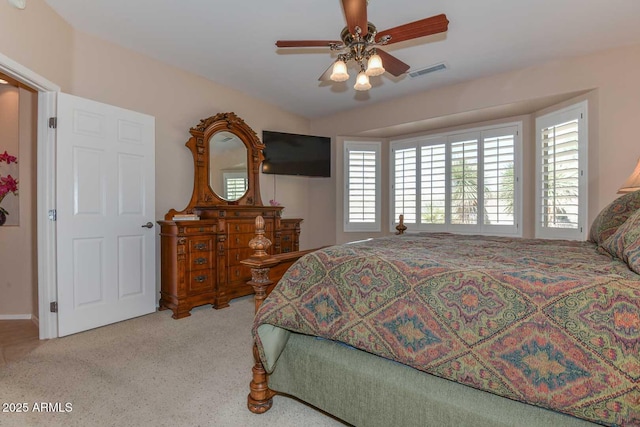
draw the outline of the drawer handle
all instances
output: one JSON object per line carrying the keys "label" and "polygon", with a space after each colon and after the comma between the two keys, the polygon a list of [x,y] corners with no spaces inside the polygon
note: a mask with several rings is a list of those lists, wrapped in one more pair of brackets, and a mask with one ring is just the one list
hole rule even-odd
{"label": "drawer handle", "polygon": [[239,229],[239,225],[236,225],[235,228],[236,231],[239,231],[240,227]]}
{"label": "drawer handle", "polygon": [[236,243],[240,244],[238,243],[240,243],[240,239],[238,238],[236,238]]}
{"label": "drawer handle", "polygon": [[240,271],[238,270],[236,270],[235,274],[236,272],[236,276],[240,276]]}
{"label": "drawer handle", "polygon": [[236,254],[236,261],[238,261],[240,257],[239,258],[239,254]]}
{"label": "drawer handle", "polygon": [[283,239],[285,241],[290,241],[290,236],[284,236]]}
{"label": "drawer handle", "polygon": [[194,248],[199,250],[203,250],[207,248],[207,244],[205,243],[196,243],[198,244],[194,244]]}
{"label": "drawer handle", "polygon": [[202,265],[207,263],[207,259],[202,257],[195,259],[194,262],[197,265]]}
{"label": "drawer handle", "polygon": [[194,278],[194,280],[195,282],[202,283],[206,281],[207,277],[206,275],[201,275]]}

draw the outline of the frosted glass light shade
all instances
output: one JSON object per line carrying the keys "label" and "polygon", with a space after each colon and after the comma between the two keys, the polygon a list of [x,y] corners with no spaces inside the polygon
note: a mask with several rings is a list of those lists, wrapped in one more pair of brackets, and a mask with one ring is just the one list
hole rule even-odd
{"label": "frosted glass light shade", "polygon": [[366,73],[367,76],[378,76],[384,73],[385,71],[382,64],[382,59],[377,53],[369,57]]}
{"label": "frosted glass light shade", "polygon": [[618,191],[618,194],[630,193],[640,189],[640,158],[634,170]]}
{"label": "frosted glass light shade", "polygon": [[337,60],[334,64],[331,76],[330,77],[331,80],[337,82],[342,82],[348,80],[349,76],[347,71],[347,67],[345,62],[341,60]]}
{"label": "frosted glass light shade", "polygon": [[368,77],[364,71],[361,71],[358,75],[356,80],[356,84],[354,85],[354,89],[360,91],[365,91],[370,89],[371,85]]}

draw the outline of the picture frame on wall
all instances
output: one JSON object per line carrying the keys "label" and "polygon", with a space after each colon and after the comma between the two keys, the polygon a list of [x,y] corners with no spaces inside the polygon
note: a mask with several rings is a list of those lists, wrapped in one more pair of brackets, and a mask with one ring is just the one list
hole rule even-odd
{"label": "picture frame on wall", "polygon": [[19,87],[8,84],[0,84],[0,226],[20,226],[19,181],[19,145],[20,138],[19,125]]}

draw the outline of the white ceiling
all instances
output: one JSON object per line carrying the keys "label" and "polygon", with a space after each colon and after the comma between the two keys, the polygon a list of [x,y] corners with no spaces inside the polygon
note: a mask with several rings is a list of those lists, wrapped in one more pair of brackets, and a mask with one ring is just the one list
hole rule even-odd
{"label": "white ceiling", "polygon": [[640,0],[369,0],[368,18],[380,31],[445,12],[450,22],[448,33],[390,45],[385,50],[411,66],[411,72],[444,61],[449,68],[417,79],[404,75],[397,79],[387,73],[372,79],[373,88],[366,93],[353,90],[354,76],[345,83],[321,83],[317,79],[335,60],[327,48],[277,49],[274,44],[277,39],[321,39],[338,40],[345,23],[340,0],[45,0],[75,28],[179,67],[306,117],[314,118],[353,108],[492,74],[525,67],[563,57],[580,55],[612,47],[640,43]]}

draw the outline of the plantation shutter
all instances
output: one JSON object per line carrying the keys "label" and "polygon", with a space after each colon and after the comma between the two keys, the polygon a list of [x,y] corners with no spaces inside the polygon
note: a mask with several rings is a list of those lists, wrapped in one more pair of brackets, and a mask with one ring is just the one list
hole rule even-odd
{"label": "plantation shutter", "polygon": [[345,231],[380,231],[380,190],[379,186],[380,174],[380,143],[364,143],[350,142],[345,144],[345,175],[346,179],[345,202],[347,209],[345,227]]}
{"label": "plantation shutter", "polygon": [[436,145],[421,146],[421,222],[427,224],[445,224],[446,218],[446,144],[438,144]]}
{"label": "plantation shutter", "polygon": [[237,200],[243,196],[248,186],[247,178],[240,176],[231,176],[235,174],[225,174],[224,183],[225,199],[230,200]]}
{"label": "plantation shutter", "polygon": [[542,181],[541,216],[540,221],[544,227],[577,229],[579,225],[578,207],[579,177],[579,156],[578,119],[541,129],[542,158],[541,171]]}
{"label": "plantation shutter", "polygon": [[586,103],[582,103],[575,106],[536,119],[537,137],[537,154],[536,169],[537,183],[536,206],[536,237],[580,239],[585,237],[586,199],[586,177],[584,173],[586,169],[587,140],[585,131]]}
{"label": "plantation shutter", "polygon": [[506,134],[499,136],[483,135],[483,161],[484,225],[500,225],[504,226],[515,225],[514,211],[515,201],[515,130]]}
{"label": "plantation shutter", "polygon": [[478,224],[478,219],[478,139],[469,139],[451,143],[451,224]]}
{"label": "plantation shutter", "polygon": [[404,215],[404,222],[416,224],[417,218],[417,147],[410,147],[412,148],[398,149],[394,150],[394,167],[395,175],[393,179],[395,192],[394,201],[394,219],[399,218],[399,215]]}

